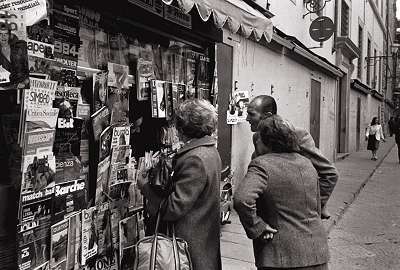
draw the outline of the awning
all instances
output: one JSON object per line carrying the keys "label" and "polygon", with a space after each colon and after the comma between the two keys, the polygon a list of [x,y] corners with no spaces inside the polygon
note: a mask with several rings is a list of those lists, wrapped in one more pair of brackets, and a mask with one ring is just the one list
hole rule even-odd
{"label": "awning", "polygon": [[[254,9],[241,0],[176,0],[184,13],[189,13],[195,5],[200,16],[203,21],[208,21],[212,14],[216,27],[220,29],[226,25],[232,32],[236,33],[240,30],[241,34],[248,38],[253,34],[254,38],[258,41],[263,37],[269,42],[271,41],[273,32],[273,26],[271,20],[266,17],[260,12]],[[175,0],[161,0],[166,4],[170,5]]]}

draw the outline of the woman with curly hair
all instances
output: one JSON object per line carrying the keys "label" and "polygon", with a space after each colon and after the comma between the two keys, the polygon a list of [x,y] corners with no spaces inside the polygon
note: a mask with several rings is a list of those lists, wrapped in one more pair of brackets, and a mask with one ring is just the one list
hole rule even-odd
{"label": "woman with curly hair", "polygon": [[317,173],[310,160],[298,153],[300,149],[297,136],[285,121],[275,114],[261,121],[258,127],[260,135],[255,144],[257,157],[251,161],[245,178],[238,184],[234,196],[234,207],[238,213],[248,237],[253,240],[253,245],[256,265],[259,270],[274,269],[327,270],[328,254],[327,235],[320,217],[321,212],[320,197]]}
{"label": "woman with curly hair", "polygon": [[[194,270],[221,270],[220,243],[220,188],[221,160],[215,145],[216,141],[212,136],[216,129],[217,123],[217,111],[208,101],[197,99],[183,101],[176,110],[175,124],[180,138],[185,145],[179,150],[174,159],[174,172],[173,176],[174,190],[167,196],[165,211],[162,212],[162,220],[175,223],[176,236],[186,240],[188,244]],[[138,185],[147,200],[146,208],[151,215],[155,216],[161,199],[144,178],[139,178]]]}

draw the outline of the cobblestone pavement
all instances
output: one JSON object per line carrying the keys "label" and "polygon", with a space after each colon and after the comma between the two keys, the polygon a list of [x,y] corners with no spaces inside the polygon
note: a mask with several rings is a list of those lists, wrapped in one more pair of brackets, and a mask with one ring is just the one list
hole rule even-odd
{"label": "cobblestone pavement", "polygon": [[377,169],[372,177],[365,186],[356,199],[347,210],[343,217],[333,229],[329,236],[330,251],[331,253],[330,270],[379,270],[400,269],[400,165],[397,159],[397,149],[393,148],[389,154]]}

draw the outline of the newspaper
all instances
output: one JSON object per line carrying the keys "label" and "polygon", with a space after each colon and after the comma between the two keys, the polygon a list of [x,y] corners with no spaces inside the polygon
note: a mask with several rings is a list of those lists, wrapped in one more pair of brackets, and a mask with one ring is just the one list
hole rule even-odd
{"label": "newspaper", "polygon": [[17,258],[19,270],[44,269],[49,269],[50,251],[49,247],[50,245],[50,223],[43,223],[39,221],[27,223],[18,227],[17,240],[18,238]]}
{"label": "newspaper", "polygon": [[96,255],[98,250],[97,241],[97,236],[95,224],[96,220],[96,207],[92,207],[82,211],[82,242],[81,246],[82,250],[82,257],[81,259],[82,265],[85,265],[88,260]]}
{"label": "newspaper", "polygon": [[27,0],[23,1],[17,0],[0,0],[0,10],[8,10],[17,11],[24,15],[26,25],[32,25],[36,23],[47,16],[46,0]]}
{"label": "newspaper", "polygon": [[61,221],[58,223],[51,226],[51,234],[50,257],[50,268],[60,270],[67,270],[67,256],[68,238],[69,220],[67,219]]}
{"label": "newspaper", "polygon": [[113,129],[112,139],[111,144],[111,148],[113,148],[117,146],[122,146],[131,144],[130,143],[130,127],[129,125],[125,125],[123,126],[115,126]]}
{"label": "newspaper", "polygon": [[76,180],[67,182],[55,185],[55,190],[53,200],[53,222],[57,222],[68,217],[69,216],[80,211],[85,208],[87,204],[86,195],[86,189],[85,180],[81,179]]}

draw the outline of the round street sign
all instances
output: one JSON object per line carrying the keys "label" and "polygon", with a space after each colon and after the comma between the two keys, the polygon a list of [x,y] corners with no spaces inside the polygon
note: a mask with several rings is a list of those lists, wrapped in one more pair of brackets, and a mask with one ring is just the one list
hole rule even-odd
{"label": "round street sign", "polygon": [[334,32],[334,24],[332,20],[328,17],[324,16],[323,16],[316,18],[311,24],[309,30],[310,35],[312,39],[318,42],[322,42],[327,40],[331,37]]}

